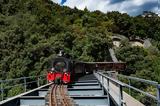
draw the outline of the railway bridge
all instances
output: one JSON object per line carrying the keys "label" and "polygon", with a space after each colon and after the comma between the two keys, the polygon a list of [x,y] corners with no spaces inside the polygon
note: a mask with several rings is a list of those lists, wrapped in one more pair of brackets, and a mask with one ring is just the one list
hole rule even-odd
{"label": "railway bridge", "polygon": [[[68,85],[59,85],[55,84],[52,82],[50,83],[46,81],[45,75],[39,76],[38,78],[35,76],[12,79],[4,81],[1,80],[1,97],[0,106],[140,106],[151,105],[156,106],[154,105],[160,106],[160,85],[156,82],[148,80],[142,79],[136,77],[126,76],[119,74],[115,71],[106,71],[102,70],[98,69],[100,70],[93,70],[93,73],[89,74],[87,74],[81,77],[76,81],[75,82]],[[13,97],[7,97],[3,94],[5,94],[5,90],[14,88],[20,84],[24,86],[24,92]],[[137,80],[137,83],[143,83],[147,85],[147,86],[151,86],[155,88],[155,93],[146,92],[140,89],[141,88],[137,88],[130,82],[136,82]],[[29,85],[32,83],[37,83],[38,87],[34,89],[30,90]],[[135,94],[139,95],[139,96],[144,98],[147,99],[143,101],[139,101],[139,99],[136,99],[136,95]],[[8,84],[14,84],[16,85],[4,86]],[[104,62],[100,64],[103,66]],[[92,63],[88,63],[92,65],[94,64]],[[17,82],[21,82],[22,83],[17,83]],[[35,80],[30,80],[33,79]],[[132,93],[135,92],[137,93]]]}

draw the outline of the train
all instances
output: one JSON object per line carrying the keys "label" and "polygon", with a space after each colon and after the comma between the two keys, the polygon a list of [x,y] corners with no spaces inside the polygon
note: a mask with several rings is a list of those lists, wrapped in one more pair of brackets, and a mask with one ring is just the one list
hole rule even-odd
{"label": "train", "polygon": [[58,58],[54,58],[52,62],[52,66],[48,71],[47,75],[47,79],[49,82],[54,81],[56,83],[70,83],[71,81],[71,77],[74,72],[73,71],[73,64],[71,60],[72,59],[70,59],[63,57],[56,57]]}
{"label": "train", "polygon": [[52,67],[48,69],[47,74],[47,80],[50,82],[60,83],[67,84],[75,81],[78,80],[79,77],[89,73],[91,73],[86,71],[87,70],[85,66],[85,63],[78,61],[72,60],[68,58],[64,57],[57,57],[53,59],[51,63],[53,65],[51,65]]}
{"label": "train", "polygon": [[105,70],[109,70],[107,69],[114,70],[125,70],[126,64],[122,62],[116,62],[118,63],[112,62],[86,62],[76,61],[61,55],[57,57],[52,60],[51,64],[51,68],[48,69],[47,74],[47,80],[50,82],[61,83],[66,84],[76,81],[78,78],[79,77],[84,75],[87,74],[93,73],[94,70],[101,69],[103,70],[105,67]]}

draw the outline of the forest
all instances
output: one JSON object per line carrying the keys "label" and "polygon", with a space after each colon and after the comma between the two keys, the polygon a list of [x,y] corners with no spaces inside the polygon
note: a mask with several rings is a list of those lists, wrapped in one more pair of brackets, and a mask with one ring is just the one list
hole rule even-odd
{"label": "forest", "polygon": [[83,11],[76,8],[72,9],[68,7],[59,5],[54,3],[50,0],[0,0],[0,79],[9,79],[26,76],[37,75],[45,73],[45,70],[49,67],[49,63],[56,55],[60,49],[64,49],[64,51],[72,56],[72,58],[83,61],[111,61],[108,53],[108,49],[113,47],[112,41],[111,37],[115,34],[120,34],[126,36],[130,40],[136,38],[146,39],[147,38],[151,39],[152,45],[150,48],[134,47],[129,44],[128,45],[128,41],[124,41],[119,48],[114,51],[116,51],[116,55],[119,61],[123,61],[127,63],[127,68],[131,69],[124,74],[135,76],[146,79],[157,81],[160,83],[160,18],[155,13],[150,17],[143,17],[142,15],[136,16],[131,16],[125,13],[120,13],[116,11],[105,13],[98,11],[91,12],[86,9]]}

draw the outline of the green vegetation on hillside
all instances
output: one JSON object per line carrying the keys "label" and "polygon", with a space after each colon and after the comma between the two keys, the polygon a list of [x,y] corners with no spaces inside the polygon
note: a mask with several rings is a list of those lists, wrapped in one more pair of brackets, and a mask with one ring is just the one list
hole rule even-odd
{"label": "green vegetation on hillside", "polygon": [[109,32],[111,24],[113,24],[111,20],[110,20],[103,14],[99,12],[90,13],[88,10],[82,11],[76,9],[71,9],[67,7],[62,7],[58,5],[53,3],[49,0],[1,0],[0,3],[0,72],[1,74],[0,79],[13,78],[32,75],[37,75],[41,73],[45,73],[45,69],[50,66],[49,61],[56,55],[60,49],[64,49],[68,53],[74,58],[78,60],[91,61],[104,61],[104,56],[107,60],[108,48],[111,45],[111,41],[110,37],[113,33]]}
{"label": "green vegetation on hillside", "polygon": [[[103,61],[108,59],[108,48],[112,46],[111,37],[113,33],[121,34],[131,39],[138,37],[143,38],[149,38],[153,39],[156,43],[154,43],[154,47],[147,50],[142,48],[136,47],[132,47],[125,45],[118,50],[117,52],[119,60],[126,61],[129,68],[139,70],[134,73],[130,72],[139,76],[143,76],[148,79],[147,74],[153,74],[153,80],[159,81],[159,77],[155,77],[159,71],[159,50],[155,48],[160,48],[159,44],[160,38],[160,19],[158,16],[148,17],[136,16],[138,17],[132,17],[126,14],[122,14],[117,12],[110,12],[106,14],[102,13],[98,11],[90,12],[86,9],[83,11],[76,9],[77,8],[71,9],[64,6],[62,7],[57,4],[55,4],[49,0],[1,0],[0,3],[0,70],[1,75],[0,79],[13,78],[24,76],[39,74],[49,66],[49,62],[57,53],[60,49],[64,49],[68,53],[74,58],[86,61]],[[140,67],[139,64],[143,64]]]}
{"label": "green vegetation on hillside", "polygon": [[[49,67],[49,63],[52,58],[55,57],[59,50],[63,49],[75,59],[83,61],[101,61],[110,60],[108,53],[108,48],[112,47],[112,42],[111,37],[113,33],[120,34],[124,35],[130,39],[133,39],[138,37],[142,39],[149,38],[154,42],[153,47],[146,49],[138,47],[131,47],[128,43],[124,43],[117,51],[116,49],[116,54],[119,60],[127,62],[128,68],[132,69],[124,74],[133,75],[147,79],[154,80],[160,82],[160,41],[160,17],[156,16],[148,17],[136,16],[138,17],[132,17],[126,14],[122,14],[118,12],[110,12],[106,14],[102,13],[98,11],[90,12],[86,9],[82,11],[75,8],[73,9],[53,3],[49,0],[0,0],[0,79],[14,78],[32,75],[38,75],[45,72],[46,68]],[[15,91],[13,95],[17,93]]]}
{"label": "green vegetation on hillside", "polygon": [[132,75],[138,77],[150,80],[152,80],[160,82],[159,75],[160,77],[160,70],[159,72],[160,66],[160,52],[156,47],[152,46],[151,47],[146,49],[141,47],[134,47],[130,45],[129,44],[121,47],[117,50],[116,51],[117,58],[122,61],[125,61],[127,64],[127,68],[128,66],[129,70],[123,73],[127,75]]}

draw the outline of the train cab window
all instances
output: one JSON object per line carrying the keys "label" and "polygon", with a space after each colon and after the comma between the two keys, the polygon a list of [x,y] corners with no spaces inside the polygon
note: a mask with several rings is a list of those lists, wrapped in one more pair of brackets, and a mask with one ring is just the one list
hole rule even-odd
{"label": "train cab window", "polygon": [[54,66],[56,71],[60,72],[64,72],[62,71],[66,70],[66,63],[65,62],[57,61],[59,62],[55,62]]}

